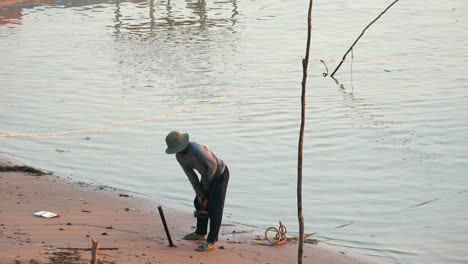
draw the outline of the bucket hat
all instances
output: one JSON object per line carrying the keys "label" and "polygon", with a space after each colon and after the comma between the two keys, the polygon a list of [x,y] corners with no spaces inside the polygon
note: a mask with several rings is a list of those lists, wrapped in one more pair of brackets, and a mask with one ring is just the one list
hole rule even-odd
{"label": "bucket hat", "polygon": [[167,148],[165,152],[168,154],[173,154],[179,152],[183,150],[188,146],[189,142],[189,134],[187,133],[181,133],[177,131],[172,131],[166,136],[166,140]]}

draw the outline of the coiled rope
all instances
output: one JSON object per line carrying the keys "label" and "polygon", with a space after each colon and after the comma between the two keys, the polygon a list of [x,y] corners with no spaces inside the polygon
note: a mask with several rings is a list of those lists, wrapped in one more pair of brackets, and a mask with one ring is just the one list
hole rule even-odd
{"label": "coiled rope", "polygon": [[[283,225],[281,221],[279,221],[279,226],[278,228],[272,227],[268,227],[265,232],[265,236],[266,240],[270,242],[273,245],[279,245],[285,243],[287,240],[287,235],[286,237],[287,230],[285,226]],[[271,236],[270,233],[274,233],[274,235],[273,237],[269,237]]]}
{"label": "coiled rope", "polygon": [[[263,242],[263,239],[255,239],[251,240],[252,243],[258,245],[263,245],[272,246],[279,245],[283,244],[287,242],[297,242],[300,236],[296,236],[288,237],[286,235],[287,231],[286,226],[283,225],[281,221],[279,221],[279,228],[273,227],[268,227],[265,231],[265,239],[269,242]],[[307,238],[316,234],[317,232],[313,233],[305,233],[304,236],[305,240],[303,241],[308,244],[317,244],[319,240]]]}

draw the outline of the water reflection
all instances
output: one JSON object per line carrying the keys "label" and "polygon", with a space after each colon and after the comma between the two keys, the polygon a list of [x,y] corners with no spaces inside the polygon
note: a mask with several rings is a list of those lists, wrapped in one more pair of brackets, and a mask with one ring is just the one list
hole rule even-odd
{"label": "water reflection", "polygon": [[187,26],[197,26],[201,29],[207,29],[211,27],[229,27],[230,31],[235,26],[239,12],[236,0],[219,1],[207,4],[205,0],[185,0],[182,7],[180,2],[173,2],[170,0],[75,0],[2,0],[0,3],[0,25],[9,24],[20,24],[21,19],[24,14],[24,9],[32,9],[39,6],[48,6],[68,8],[106,4],[115,5],[114,29],[117,34],[124,31],[138,35],[154,32],[155,28],[161,27],[170,29],[174,27]]}
{"label": "water reflection", "polygon": [[211,28],[223,27],[232,31],[237,21],[238,9],[237,2],[233,0],[222,2],[218,2],[207,4],[205,0],[186,0],[183,7],[180,7],[180,3],[174,3],[169,0],[165,1],[158,1],[154,0],[144,1],[131,1],[137,4],[130,7],[127,3],[130,1],[117,0],[115,3],[114,22],[115,34],[126,33],[142,36],[149,34],[153,34],[157,28],[168,30],[172,30],[177,27],[191,27],[196,26],[197,29],[204,30]]}
{"label": "water reflection", "polygon": [[107,0],[0,0],[0,25],[13,24],[21,24],[21,20],[26,10],[36,8],[41,6],[66,7],[78,7],[114,2]]}
{"label": "water reflection", "polygon": [[188,104],[198,103],[201,98],[211,98],[225,93],[226,86],[223,77],[226,69],[230,67],[223,62],[232,61],[235,56],[240,37],[234,29],[239,15],[237,2],[232,0],[215,2],[202,0],[169,1],[163,0],[149,0],[136,3],[119,0],[112,4],[113,24],[108,26],[112,31],[115,43],[113,55],[117,68],[115,75],[121,79],[126,94],[152,91],[157,93],[167,87],[171,87],[171,92],[174,96],[164,100],[172,107]]}
{"label": "water reflection", "polygon": [[0,25],[13,24],[20,24],[21,22],[22,14],[21,12],[22,8],[18,7],[0,7]]}
{"label": "water reflection", "polygon": [[0,25],[13,24],[21,24],[23,13],[23,9],[30,9],[38,6],[51,5],[53,1],[49,0],[31,0],[27,1],[23,0],[2,0],[0,3]]}

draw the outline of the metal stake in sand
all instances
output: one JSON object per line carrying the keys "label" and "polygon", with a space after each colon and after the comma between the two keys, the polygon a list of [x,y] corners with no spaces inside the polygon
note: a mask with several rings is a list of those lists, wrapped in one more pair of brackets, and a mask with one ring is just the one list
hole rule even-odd
{"label": "metal stake in sand", "polygon": [[164,215],[163,211],[161,206],[158,206],[158,210],[164,227],[169,243],[169,246],[172,247],[176,247],[173,243],[171,237]]}

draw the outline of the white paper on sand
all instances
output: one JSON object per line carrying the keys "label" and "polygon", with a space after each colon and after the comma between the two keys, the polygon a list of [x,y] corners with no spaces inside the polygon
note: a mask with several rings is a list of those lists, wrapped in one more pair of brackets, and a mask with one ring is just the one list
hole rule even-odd
{"label": "white paper on sand", "polygon": [[37,211],[39,212],[35,212],[34,215],[41,217],[48,218],[52,218],[58,216],[58,214],[52,212],[44,211]]}

